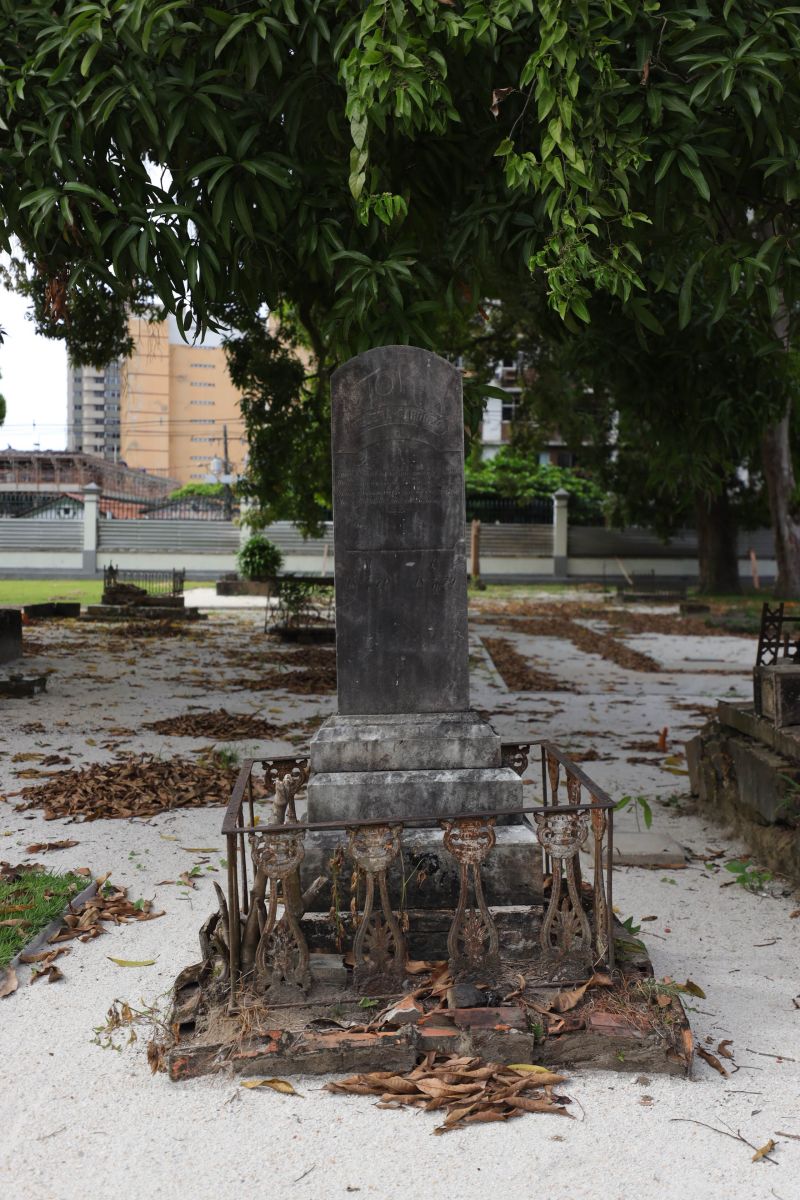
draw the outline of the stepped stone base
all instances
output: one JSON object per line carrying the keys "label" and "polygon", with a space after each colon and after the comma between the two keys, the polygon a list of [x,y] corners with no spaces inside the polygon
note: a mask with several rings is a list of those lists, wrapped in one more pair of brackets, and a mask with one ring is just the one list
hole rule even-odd
{"label": "stepped stone base", "polygon": [[761,864],[800,882],[800,794],[797,784],[800,779],[800,726],[778,728],[764,717],[756,715],[751,706],[720,701],[718,705],[718,717],[706,724],[698,735],[685,744],[692,792],[720,821],[732,824],[736,832],[746,841]]}

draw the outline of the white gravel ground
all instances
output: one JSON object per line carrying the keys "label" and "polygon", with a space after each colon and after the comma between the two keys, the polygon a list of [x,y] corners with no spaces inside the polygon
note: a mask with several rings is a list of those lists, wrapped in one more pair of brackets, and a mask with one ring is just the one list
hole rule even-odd
{"label": "white gravel ground", "polygon": [[[660,1199],[795,1200],[800,1194],[800,1010],[792,1004],[799,991],[800,920],[789,917],[800,901],[791,895],[752,896],[693,863],[684,871],[618,870],[614,896],[623,915],[659,917],[642,926],[658,973],[699,982],[708,998],[691,1002],[690,1014],[697,1041],[731,1039],[738,1069],[725,1080],[698,1060],[693,1081],[586,1071],[570,1079],[576,1120],[537,1116],[433,1138],[433,1115],[375,1110],[368,1098],[333,1097],[317,1078],[297,1081],[301,1099],[241,1089],[233,1079],[218,1077],[176,1085],[146,1070],[143,1038],[112,1049],[95,1032],[115,998],[148,1004],[165,994],[179,969],[198,957],[197,929],[213,905],[210,867],[221,867],[220,810],[183,811],[144,822],[102,821],[78,826],[15,812],[12,801],[0,804],[0,857],[15,863],[32,841],[72,836],[80,846],[50,857],[61,868],[89,865],[167,910],[162,920],[115,929],[62,959],[65,982],[29,987],[23,972],[18,993],[0,1002],[0,1198],[62,1200],[107,1194],[115,1200],[247,1200],[254,1196],[343,1197],[355,1192],[389,1200],[558,1197],[593,1200],[654,1196]],[[260,648],[260,613],[228,611],[211,616],[206,647],[166,641],[112,655],[100,649],[69,656],[69,642],[89,635],[40,626],[32,634],[44,651],[27,665],[54,669],[47,694],[25,702],[0,702],[0,788],[16,790],[14,753],[68,747],[76,763],[108,758],[103,728],[128,727],[196,706],[297,718],[332,709],[334,701],[217,690],[213,683],[234,673],[223,657],[234,643]],[[678,744],[699,721],[674,702],[710,703],[722,693],[746,694],[754,646],[739,639],[638,636],[628,640],[670,668],[660,675],[629,672],[559,642],[555,646],[499,631],[542,660],[557,652],[557,674],[580,685],[581,692],[532,697],[511,696],[485,661],[475,669],[474,702],[498,713],[498,728],[614,756],[586,767],[612,794],[686,795],[686,778],[653,765],[628,765],[623,743],[649,738],[667,724]],[[740,849],[707,820],[655,803],[656,824],[695,851]],[[185,753],[206,743],[145,733],[119,739],[119,747]],[[195,891],[162,885],[203,857],[182,847],[214,847]],[[757,1147],[776,1139],[775,1163],[751,1163],[752,1150],[729,1137],[680,1119],[740,1133]],[[109,957],[158,960],[149,968],[119,968]],[[21,731],[34,720],[52,728],[46,735]],[[273,742],[260,751],[291,747]]]}

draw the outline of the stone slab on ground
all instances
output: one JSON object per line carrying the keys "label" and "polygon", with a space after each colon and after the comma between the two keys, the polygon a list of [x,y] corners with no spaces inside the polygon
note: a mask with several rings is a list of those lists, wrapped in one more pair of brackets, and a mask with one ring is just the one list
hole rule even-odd
{"label": "stone slab on ground", "polygon": [[[634,830],[620,830],[615,828],[613,862],[615,867],[671,868],[678,869],[687,866],[686,850],[668,833],[652,829],[640,831]],[[590,856],[583,853],[584,858],[588,860]]]}
{"label": "stone slab on ground", "polygon": [[[567,1066],[578,1065],[621,1071],[686,1076],[692,1071],[693,1037],[679,997],[673,995],[664,1009],[640,985],[654,976],[647,950],[640,944],[619,962],[614,984],[587,990],[560,1015],[550,1002],[576,982],[545,991],[530,984],[531,973],[521,963],[512,985],[505,981],[506,969],[501,967],[496,976],[489,971],[481,986],[500,993],[485,1006],[439,1009],[442,1001],[429,997],[418,1002],[417,1017],[393,1019],[394,999],[401,1002],[410,990],[424,997],[418,976],[407,978],[381,997],[367,1025],[359,1012],[362,1000],[351,984],[332,995],[330,987],[313,983],[309,993],[265,1012],[270,1025],[253,1036],[251,1016],[242,1021],[214,996],[213,983],[198,997],[196,981],[177,985],[170,1024],[175,1042],[167,1054],[169,1076],[174,1082],[223,1070],[250,1076],[313,1075],[344,1071],[404,1071],[429,1052],[479,1057],[492,1062]],[[325,1028],[335,1003],[338,1027]],[[626,934],[617,922],[615,934]],[[527,1002],[519,1002],[520,986]],[[383,1012],[381,1020],[373,1023],[376,1013]]]}
{"label": "stone slab on ground", "polygon": [[140,605],[97,604],[87,606],[86,613],[81,616],[82,621],[107,621],[150,620],[191,621],[205,619],[197,607],[188,607],[156,604]]}

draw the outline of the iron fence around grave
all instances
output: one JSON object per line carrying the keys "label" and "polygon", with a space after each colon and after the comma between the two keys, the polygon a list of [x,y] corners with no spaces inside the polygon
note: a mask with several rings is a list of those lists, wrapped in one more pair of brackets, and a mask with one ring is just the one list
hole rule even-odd
{"label": "iron fence around grave", "polygon": [[128,584],[136,586],[151,596],[165,596],[178,597],[183,595],[186,575],[185,569],[155,570],[120,569],[112,564],[103,569],[104,593],[120,584]]}
{"label": "iron fence around grave", "polygon": [[[341,832],[355,867],[366,878],[366,893],[360,906],[357,891],[348,908],[333,884],[331,911],[336,922],[342,907],[350,920],[355,989],[376,995],[376,988],[396,986],[405,971],[407,911],[403,911],[403,895],[390,898],[386,870],[402,853],[403,831],[423,827],[442,828],[445,848],[458,865],[459,893],[447,938],[448,957],[455,975],[466,970],[488,971],[499,958],[499,934],[484,888],[482,870],[496,843],[495,822],[516,815],[534,832],[541,852],[541,896],[523,918],[532,926],[526,933],[537,948],[533,970],[539,984],[585,981],[599,968],[613,969],[613,803],[606,793],[552,743],[503,743],[502,763],[524,778],[535,750],[541,767],[541,802],[512,810],[465,813],[445,818],[376,819],[308,823],[297,819],[296,802],[309,777],[309,758],[297,756],[245,760],[240,771],[221,828],[227,844],[227,898],[220,910],[228,959],[231,1011],[235,1011],[242,982],[264,991],[279,976],[296,981],[309,978],[310,948],[302,922],[304,911],[300,873],[307,833]],[[258,824],[255,809],[254,769],[264,772],[262,781],[275,795],[273,824]],[[583,883],[579,854],[584,845],[590,850],[593,868],[592,884]],[[376,938],[382,947],[379,979],[365,948]],[[252,891],[247,860],[252,859]]]}

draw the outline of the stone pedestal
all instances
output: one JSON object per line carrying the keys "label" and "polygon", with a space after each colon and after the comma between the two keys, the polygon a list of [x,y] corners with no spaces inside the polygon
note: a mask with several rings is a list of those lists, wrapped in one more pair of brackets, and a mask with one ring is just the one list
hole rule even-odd
{"label": "stone pedestal", "polygon": [[[541,852],[533,831],[520,815],[502,815],[523,806],[523,782],[511,768],[501,766],[501,743],[494,729],[473,711],[427,714],[332,715],[319,729],[310,743],[310,774],[307,792],[307,818],[311,823],[368,820],[448,819],[458,815],[499,810],[496,845],[486,863],[487,893],[494,904],[532,904],[541,894]],[[406,878],[407,903],[423,908],[454,904],[458,893],[458,867],[443,847],[440,827],[406,827],[403,836],[403,868],[394,867],[398,895],[401,878]],[[344,845],[343,834],[315,833],[309,837],[303,874],[309,881],[323,871],[337,845]]]}
{"label": "stone pedestal", "polygon": [[[493,728],[471,711],[451,713],[332,716],[316,732],[310,746],[310,778],[308,786],[308,818],[309,822],[437,818],[446,819],[460,814],[512,810],[522,805],[522,781],[511,768],[501,766],[501,743]],[[501,823],[519,823],[520,817],[500,819]]]}
{"label": "stone pedestal", "polygon": [[772,722],[776,728],[800,725],[800,664],[787,660],[782,660],[775,664],[757,666],[754,670],[754,687],[755,709],[757,714]]}

